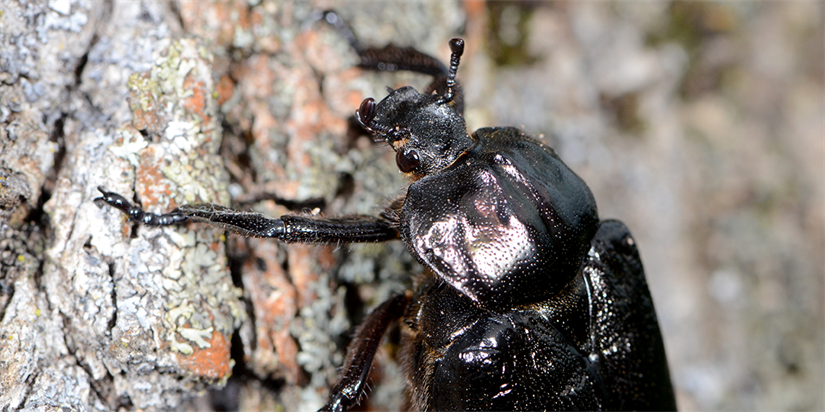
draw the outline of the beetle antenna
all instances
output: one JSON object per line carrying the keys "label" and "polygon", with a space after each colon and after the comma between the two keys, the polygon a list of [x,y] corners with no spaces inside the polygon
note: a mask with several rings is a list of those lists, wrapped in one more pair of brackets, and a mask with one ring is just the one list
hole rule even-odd
{"label": "beetle antenna", "polygon": [[[359,108],[356,112],[356,117],[361,126],[371,133],[372,133],[374,138],[378,141],[384,140],[385,136],[392,130],[389,126],[375,122],[376,108],[376,104],[373,98],[370,97],[363,100]],[[380,137],[376,135],[377,133]]]}
{"label": "beetle antenna", "polygon": [[454,96],[455,80],[458,66],[464,50],[464,40],[460,38],[455,38],[449,41],[449,45],[451,49],[451,55],[449,73],[446,82],[447,89],[445,93],[444,97],[448,102],[452,101]]}

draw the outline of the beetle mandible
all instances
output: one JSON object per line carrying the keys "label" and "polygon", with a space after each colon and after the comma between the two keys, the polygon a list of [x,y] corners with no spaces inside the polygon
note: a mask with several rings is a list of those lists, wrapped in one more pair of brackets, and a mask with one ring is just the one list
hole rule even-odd
{"label": "beetle mandible", "polygon": [[372,360],[382,337],[392,323],[402,318],[402,356],[412,410],[505,410],[642,409],[673,410],[676,406],[659,326],[634,239],[620,221],[599,219],[594,198],[586,184],[545,144],[512,127],[483,128],[469,134],[465,126],[461,88],[454,78],[464,49],[463,39],[452,39],[449,68],[432,57],[410,48],[359,49],[362,68],[408,70],[434,75],[434,81],[422,95],[410,86],[393,90],[379,103],[367,97],[356,112],[357,121],[378,140],[386,141],[396,152],[397,167],[412,181],[405,196],[392,203],[379,217],[349,216],[334,218],[294,215],[273,218],[211,204],[183,205],[167,214],[149,214],[117,194],[100,189],[102,195],[94,201],[107,203],[127,214],[131,220],[152,226],[169,226],[188,220],[207,222],[244,235],[276,238],[286,242],[377,242],[401,238],[415,258],[426,267],[415,291],[390,298],[367,316],[350,345],[342,377],[333,388],[324,410],[341,411],[357,404],[364,394]]}

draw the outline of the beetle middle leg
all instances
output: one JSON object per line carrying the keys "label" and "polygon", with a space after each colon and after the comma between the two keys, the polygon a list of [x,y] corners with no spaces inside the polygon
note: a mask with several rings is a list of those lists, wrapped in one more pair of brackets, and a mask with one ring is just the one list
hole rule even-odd
{"label": "beetle middle leg", "polygon": [[392,297],[373,310],[360,325],[352,343],[348,346],[347,358],[342,376],[335,386],[330,390],[331,398],[321,410],[339,412],[357,404],[363,395],[373,358],[385,333],[390,325],[402,317],[409,301],[409,296],[403,295],[398,295]]}

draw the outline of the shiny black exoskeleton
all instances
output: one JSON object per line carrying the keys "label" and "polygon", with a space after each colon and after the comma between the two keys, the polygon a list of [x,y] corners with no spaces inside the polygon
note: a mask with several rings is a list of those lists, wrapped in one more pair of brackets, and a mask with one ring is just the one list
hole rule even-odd
{"label": "shiny black exoskeleton", "polygon": [[388,325],[402,317],[403,360],[412,410],[563,410],[586,409],[635,410],[673,410],[675,403],[660,331],[635,242],[625,225],[617,221],[600,221],[592,194],[586,184],[562,162],[550,147],[514,128],[484,128],[468,134],[462,114],[461,94],[455,76],[464,43],[454,38],[449,70],[435,59],[409,48],[359,49],[364,67],[375,69],[388,67],[434,74],[435,80],[423,95],[408,86],[393,91],[379,103],[366,98],[357,112],[357,120],[378,140],[385,140],[396,151],[397,166],[413,180],[406,194],[378,217],[353,216],[334,219],[311,216],[286,216],[276,219],[208,204],[185,205],[166,215],[148,214],[119,195],[102,190],[102,200],[146,225],[169,225],[190,219],[220,225],[237,233],[292,242],[371,242],[401,238],[415,257],[428,269],[415,292],[391,298],[366,317],[350,347],[343,376],[332,390],[325,410],[343,411],[358,402],[364,391],[373,356]]}

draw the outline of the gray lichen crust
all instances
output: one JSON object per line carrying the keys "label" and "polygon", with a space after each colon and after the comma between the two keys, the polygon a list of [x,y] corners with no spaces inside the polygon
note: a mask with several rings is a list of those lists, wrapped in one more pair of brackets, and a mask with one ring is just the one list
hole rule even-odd
{"label": "gray lichen crust", "polygon": [[[3,317],[4,404],[26,406],[69,404],[79,408],[115,409],[122,398],[138,408],[172,408],[188,397],[228,378],[231,373],[230,341],[246,317],[246,310],[228,272],[222,230],[203,228],[137,229],[141,232],[131,238],[132,225],[117,211],[95,207],[93,182],[124,193],[135,192],[146,209],[159,211],[184,202],[228,202],[226,187],[228,179],[218,153],[221,135],[214,90],[211,54],[195,40],[182,39],[166,43],[166,49],[155,55],[151,71],[131,75],[129,89],[134,121],[108,133],[105,129],[84,133],[66,159],[73,164],[72,175],[59,174],[51,200],[45,205],[54,225],[54,245],[47,250],[40,280],[43,294],[27,294],[33,287],[32,276],[19,276],[15,294]],[[154,127],[137,128],[133,125],[151,117]],[[39,361],[54,365],[44,368],[34,367]],[[155,106],[140,105],[145,101],[154,101]]]}
{"label": "gray lichen crust", "polygon": [[[132,228],[119,211],[106,208],[97,211],[96,217],[106,223],[87,240],[101,262],[109,262],[113,291],[99,295],[115,300],[107,303],[115,309],[108,319],[112,327],[108,338],[100,349],[107,355],[101,361],[115,378],[115,383],[142,381],[140,388],[128,383],[126,392],[136,406],[174,407],[179,400],[178,392],[201,389],[225,379],[231,374],[230,343],[233,334],[245,319],[246,309],[240,299],[242,292],[234,286],[228,272],[222,230],[206,227]],[[131,124],[115,130],[115,143],[101,154],[101,167],[109,176],[103,185],[128,194],[135,187],[137,198],[148,211],[163,212],[183,203],[204,202],[229,203],[226,187],[228,179],[218,153],[221,136],[212,78],[212,55],[195,40],[174,40],[157,58],[150,72],[133,74],[129,79],[130,106],[134,116]],[[131,230],[139,230],[136,237],[127,236]],[[171,386],[168,379],[180,381]]]}

